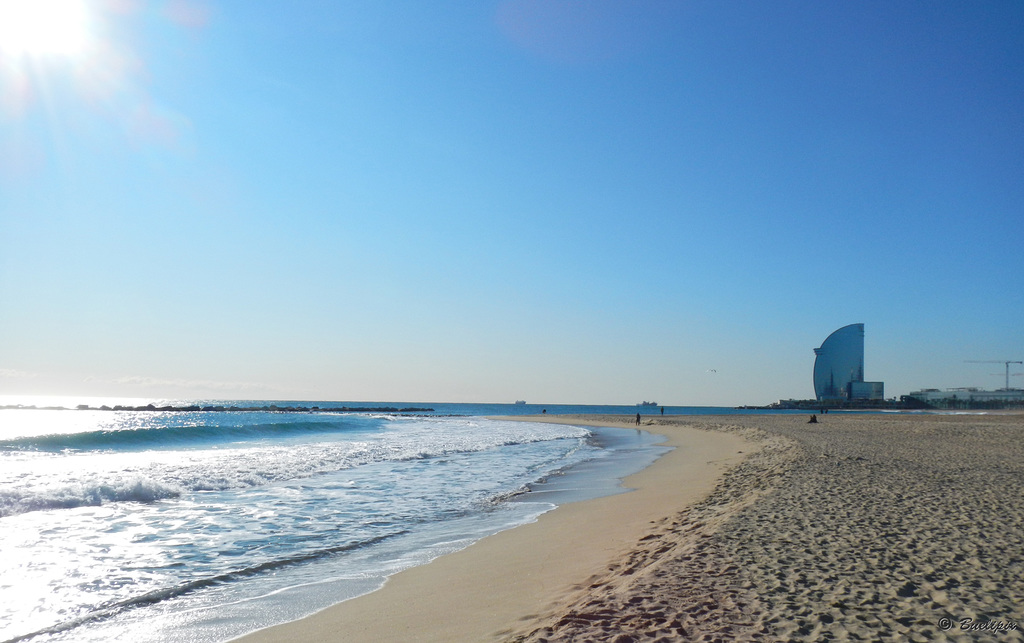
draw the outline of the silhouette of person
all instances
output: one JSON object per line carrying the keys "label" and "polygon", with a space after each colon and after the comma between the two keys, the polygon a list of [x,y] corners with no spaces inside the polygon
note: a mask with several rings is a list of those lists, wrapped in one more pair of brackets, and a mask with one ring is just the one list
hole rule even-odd
{"label": "silhouette of person", "polygon": [[809,419],[808,423],[819,423],[815,414],[812,414]]}
{"label": "silhouette of person", "polygon": [[637,413],[636,416],[636,424],[638,427],[641,423],[641,417],[640,413]]}

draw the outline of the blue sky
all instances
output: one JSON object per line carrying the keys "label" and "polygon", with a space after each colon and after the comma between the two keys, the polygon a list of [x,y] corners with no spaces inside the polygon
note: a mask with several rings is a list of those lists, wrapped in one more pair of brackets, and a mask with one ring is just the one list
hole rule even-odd
{"label": "blue sky", "polygon": [[0,49],[0,393],[162,397],[575,403],[751,404],[812,396],[813,349],[840,325],[866,323],[866,378],[885,381],[889,397],[925,387],[1002,386],[1003,367],[964,361],[1023,359],[1021,274],[1024,267],[1024,5],[1018,2],[632,2],[535,0],[450,3],[202,0],[77,0],[85,6],[87,44],[71,53]]}

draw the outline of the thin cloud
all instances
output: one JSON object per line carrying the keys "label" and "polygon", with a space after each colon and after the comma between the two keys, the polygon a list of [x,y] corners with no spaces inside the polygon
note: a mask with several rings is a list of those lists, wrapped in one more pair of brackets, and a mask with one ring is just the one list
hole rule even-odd
{"label": "thin cloud", "polygon": [[117,384],[152,389],[176,389],[199,390],[232,391],[248,390],[253,391],[276,391],[275,387],[253,382],[224,381],[195,379],[172,379],[143,376],[126,376],[112,380]]}
{"label": "thin cloud", "polygon": [[40,376],[38,373],[6,368],[0,368],[0,378],[9,379],[34,379]]}

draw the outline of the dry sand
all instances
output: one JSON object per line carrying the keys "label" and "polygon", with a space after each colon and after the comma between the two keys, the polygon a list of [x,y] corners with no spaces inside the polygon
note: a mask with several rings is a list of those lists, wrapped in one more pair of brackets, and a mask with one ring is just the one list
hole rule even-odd
{"label": "dry sand", "polygon": [[828,415],[816,425],[799,416],[702,417],[684,420],[715,430],[757,430],[766,437],[765,447],[728,473],[709,498],[672,516],[656,528],[625,557],[612,563],[604,577],[522,631],[515,641],[934,641],[1024,641],[1021,629],[1002,631],[962,629],[980,621],[992,627],[1024,628],[1024,415]]}
{"label": "dry sand", "polygon": [[[803,415],[645,417],[645,429],[667,435],[678,448],[627,482],[636,492],[562,506],[534,523],[487,538],[465,550],[397,575],[379,592],[336,606],[302,621],[259,632],[245,641],[659,641],[847,641],[902,640],[1024,641],[1024,461],[1024,415],[889,415],[829,414],[808,425]],[[623,417],[555,417],[547,421],[621,424]],[[963,629],[966,619],[1012,629],[1008,631]]]}

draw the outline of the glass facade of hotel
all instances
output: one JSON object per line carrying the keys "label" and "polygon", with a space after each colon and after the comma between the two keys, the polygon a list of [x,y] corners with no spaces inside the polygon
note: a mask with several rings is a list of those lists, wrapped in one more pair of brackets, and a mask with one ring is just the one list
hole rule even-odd
{"label": "glass facade of hotel", "polygon": [[820,347],[814,350],[816,356],[813,373],[813,381],[816,398],[820,400],[835,399],[846,399],[850,396],[851,382],[864,382],[864,323],[857,323],[840,328],[827,337]]}

